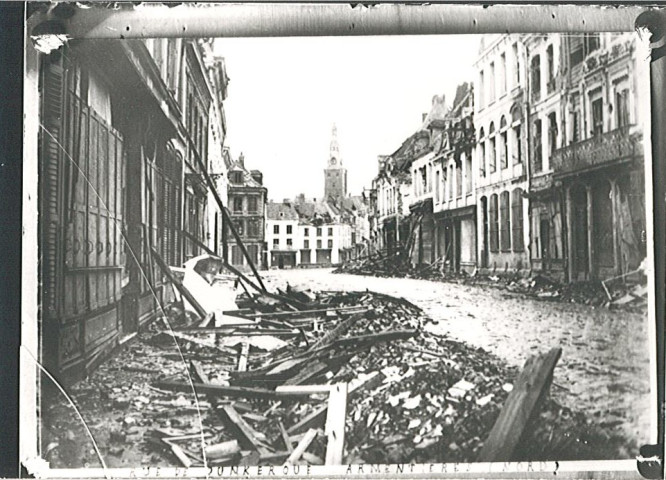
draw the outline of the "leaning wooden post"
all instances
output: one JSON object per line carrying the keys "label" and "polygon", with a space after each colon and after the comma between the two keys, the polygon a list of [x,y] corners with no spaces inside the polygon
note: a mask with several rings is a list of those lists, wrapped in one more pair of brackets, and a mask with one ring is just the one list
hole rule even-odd
{"label": "leaning wooden post", "polygon": [[265,290],[265,286],[243,242],[231,221],[230,216],[219,195],[213,181],[209,175],[202,160],[196,155],[194,155],[196,161],[203,175],[207,185],[213,196],[222,214],[223,225],[228,225],[231,232],[242,251],[249,264],[252,271],[261,287]]}
{"label": "leaning wooden post", "polygon": [[202,320],[206,318],[207,312],[199,303],[189,291],[172,273],[169,267],[155,250],[151,248],[150,250],[153,257],[161,270],[184,298],[192,305],[198,315]]}
{"label": "leaning wooden post", "polygon": [[511,461],[516,447],[529,421],[537,410],[539,401],[543,399],[548,391],[556,364],[562,354],[562,349],[558,347],[552,349],[545,354],[529,357],[514,384],[513,389],[509,395],[478,457],[477,462],[502,462]]}

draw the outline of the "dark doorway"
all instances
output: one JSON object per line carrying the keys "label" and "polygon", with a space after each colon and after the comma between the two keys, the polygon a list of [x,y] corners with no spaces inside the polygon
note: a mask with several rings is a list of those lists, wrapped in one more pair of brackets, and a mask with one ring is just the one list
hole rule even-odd
{"label": "dark doorway", "polygon": [[614,257],[613,221],[610,184],[606,180],[593,188],[593,230],[595,250],[594,261],[596,270],[603,269],[612,269],[615,263]]}
{"label": "dark doorway", "polygon": [[587,195],[584,187],[579,185],[572,188],[571,196],[572,202],[572,217],[573,252],[573,270],[572,272],[573,280],[586,279],[589,275],[588,227],[587,206]]}
{"label": "dark doorway", "polygon": [[481,240],[482,244],[481,255],[481,268],[488,268],[489,257],[488,252],[488,237],[489,233],[488,214],[488,203],[486,197],[482,197],[481,200],[482,217],[483,225],[483,234]]}
{"label": "dark doorway", "polygon": [[549,270],[550,266],[550,222],[546,219],[541,219],[540,222],[541,257],[542,259],[543,270]]}
{"label": "dark doorway", "polygon": [[461,224],[460,220],[455,220],[453,223],[453,270],[458,273],[460,269],[461,255]]}

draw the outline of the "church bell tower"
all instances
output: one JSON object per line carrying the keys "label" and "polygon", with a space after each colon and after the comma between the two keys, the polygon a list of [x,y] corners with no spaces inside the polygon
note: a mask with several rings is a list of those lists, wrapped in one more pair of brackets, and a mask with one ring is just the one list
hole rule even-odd
{"label": "church bell tower", "polygon": [[331,200],[339,201],[347,196],[347,171],[342,162],[339,151],[339,146],[337,136],[337,129],[334,123],[332,129],[332,133],[329,157],[327,167],[324,172],[325,174],[325,186],[324,199]]}

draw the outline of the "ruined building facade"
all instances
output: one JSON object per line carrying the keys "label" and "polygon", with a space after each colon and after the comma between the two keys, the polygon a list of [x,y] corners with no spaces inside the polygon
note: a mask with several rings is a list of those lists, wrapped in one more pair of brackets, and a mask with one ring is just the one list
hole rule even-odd
{"label": "ruined building facade", "polygon": [[156,39],[144,41],[88,41],[66,46],[41,58],[40,73],[41,106],[40,185],[40,249],[43,261],[41,301],[45,364],[60,377],[68,380],[88,373],[122,340],[131,335],[173,300],[173,292],[151,252],[155,252],[169,265],[179,265],[201,251],[194,242],[187,239],[185,233],[198,242],[206,243],[206,192],[201,174],[208,167],[210,108],[215,101],[221,109],[221,91],[210,84],[200,43],[191,40]]}
{"label": "ruined building facade", "polygon": [[379,169],[369,196],[373,204],[371,240],[374,251],[407,250],[412,266],[428,265],[440,260],[441,270],[492,273],[517,273],[525,276],[539,271],[557,279],[571,281],[603,279],[634,271],[646,256],[645,174],[642,143],[648,92],[646,62],[638,56],[634,33],[570,35],[487,35],[481,42],[474,85],[459,86],[451,109],[446,107],[435,117],[436,101],[422,128],[407,139],[395,153],[379,158]]}

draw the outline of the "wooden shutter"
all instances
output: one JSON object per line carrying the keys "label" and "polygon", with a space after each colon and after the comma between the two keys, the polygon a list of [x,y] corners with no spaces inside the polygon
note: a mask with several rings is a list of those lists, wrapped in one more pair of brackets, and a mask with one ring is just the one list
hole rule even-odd
{"label": "wooden shutter", "polygon": [[524,248],[523,233],[523,223],[522,192],[522,188],[516,188],[512,193],[512,226],[513,252],[522,252]]}
{"label": "wooden shutter", "polygon": [[63,136],[62,126],[64,89],[64,68],[61,58],[52,56],[45,61],[43,72],[43,125],[44,131],[42,131],[43,159],[41,163],[42,185],[42,201],[41,244],[43,260],[42,275],[42,302],[45,313],[50,316],[55,315],[58,309],[57,298],[57,291],[59,271],[57,267],[60,247],[59,231],[61,223],[59,195],[60,195],[61,148],[58,144]]}
{"label": "wooden shutter", "polygon": [[500,196],[500,242],[502,251],[507,251],[511,249],[511,243],[510,216],[509,195],[509,191],[503,191]]}

